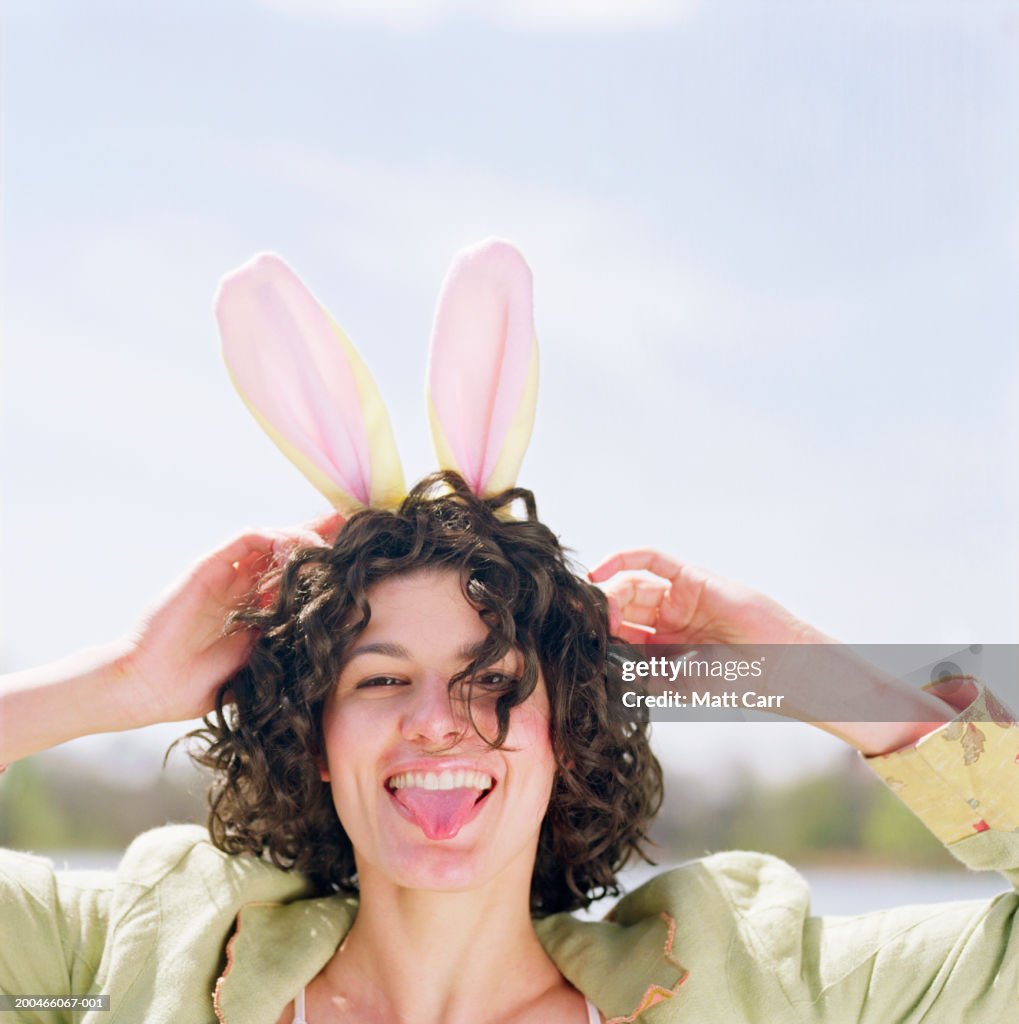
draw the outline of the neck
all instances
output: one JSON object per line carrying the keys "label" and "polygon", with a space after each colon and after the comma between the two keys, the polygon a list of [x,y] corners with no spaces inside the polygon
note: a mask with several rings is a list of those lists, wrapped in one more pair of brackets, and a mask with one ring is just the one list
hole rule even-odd
{"label": "neck", "polygon": [[323,972],[333,1005],[354,1017],[399,1022],[459,1024],[477,1024],[480,1006],[492,1010],[494,1019],[513,1020],[519,1012],[565,981],[537,939],[529,913],[529,875],[523,884],[509,884],[504,875],[483,888],[457,892],[440,892],[400,888],[369,870],[360,873],[361,898],[358,914],[350,933]]}

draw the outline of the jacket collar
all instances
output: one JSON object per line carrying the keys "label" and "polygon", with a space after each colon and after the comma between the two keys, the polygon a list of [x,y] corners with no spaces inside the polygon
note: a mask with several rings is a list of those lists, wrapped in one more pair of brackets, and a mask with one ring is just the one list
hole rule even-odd
{"label": "jacket collar", "polygon": [[355,899],[333,896],[285,903],[248,903],[237,914],[235,929],[226,947],[227,964],[212,994],[218,1024],[274,1024],[285,1005],[321,971],[353,924],[357,906]]}
{"label": "jacket collar", "polygon": [[[358,902],[350,898],[334,896],[283,903],[249,903],[237,915],[235,930],[227,946],[227,964],[212,993],[218,1024],[274,1024],[285,1005],[321,971],[353,924]],[[629,1024],[638,1020],[651,1007],[672,999],[689,974],[673,955],[675,921],[665,913],[637,917],[629,923],[618,923],[626,917],[596,922],[584,922],[564,913],[534,922],[538,937],[563,976],[599,1008],[611,1024]]]}
{"label": "jacket collar", "polygon": [[535,922],[538,937],[564,977],[593,1002],[606,1017],[608,1024],[628,1024],[638,1020],[647,1010],[674,997],[690,974],[673,955],[676,921],[665,912],[637,919],[628,925],[615,920],[583,922],[568,914],[561,914]]}

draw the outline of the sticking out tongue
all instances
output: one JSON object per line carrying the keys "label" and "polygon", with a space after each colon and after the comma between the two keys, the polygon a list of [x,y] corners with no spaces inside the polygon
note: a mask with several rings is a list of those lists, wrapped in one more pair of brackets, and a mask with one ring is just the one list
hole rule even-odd
{"label": "sticking out tongue", "polygon": [[462,787],[445,790],[428,790],[416,787],[408,787],[390,791],[391,795],[405,812],[405,816],[418,825],[429,839],[448,839],[453,837],[474,817],[481,807],[478,789]]}

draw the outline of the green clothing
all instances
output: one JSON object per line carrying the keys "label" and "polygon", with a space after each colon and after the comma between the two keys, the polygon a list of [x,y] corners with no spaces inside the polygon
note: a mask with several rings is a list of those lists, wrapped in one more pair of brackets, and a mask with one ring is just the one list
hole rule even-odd
{"label": "green clothing", "polygon": [[[794,869],[773,856],[726,851],[663,873],[621,900],[607,922],[582,922],[563,914],[536,923],[538,935],[563,974],[615,1024],[744,1024],[992,1024],[1019,1020],[1019,895],[1014,891],[986,900],[898,908],[851,917],[811,918],[807,885]],[[0,992],[29,994],[110,994],[111,1012],[23,1011],[0,1018],[25,1024],[163,1024],[274,1024],[288,1003],[323,967],[352,923],[357,903],[342,897],[310,898],[305,880],[252,856],[228,856],[216,849],[200,826],[169,826],[143,834],[130,847],[116,873],[55,872],[47,861],[26,854],[0,851]],[[908,749],[867,762],[912,805],[938,807],[937,831],[968,830],[948,842],[952,853],[973,869],[1000,871],[1019,885],[1019,727],[1007,720],[977,725],[964,714]],[[982,785],[989,798],[973,795]]]}
{"label": "green clothing", "polygon": [[[582,923],[564,914],[538,923],[539,935],[563,973],[609,1017],[631,1015],[649,991],[671,992],[686,970],[690,973],[678,991],[641,1015],[641,1024],[676,1021],[782,1024],[789,1022],[1002,1022],[1019,1019],[1019,943],[1014,893],[987,901],[905,908],[853,918],[811,919],[806,885],[793,869],[771,856],[735,852],[716,855],[665,873],[620,901],[613,923]],[[244,907],[218,994],[220,1020],[232,1024],[274,1024],[285,1006],[324,966],[353,920],[354,903],[340,898],[302,899],[303,881],[252,857],[229,857],[214,848],[198,827],[178,826],[148,832],[133,843],[115,877],[55,874],[43,861],[10,852],[0,857],[5,889],[0,974],[3,990],[27,993],[110,993],[111,1012],[82,1015],[85,1024],[208,1024],[216,1020],[212,996],[238,912]],[[1019,866],[1019,836],[982,833],[959,845],[974,866]],[[19,1023],[73,1020],[69,1013],[19,1013]],[[669,956],[669,928],[663,913],[676,923]]]}

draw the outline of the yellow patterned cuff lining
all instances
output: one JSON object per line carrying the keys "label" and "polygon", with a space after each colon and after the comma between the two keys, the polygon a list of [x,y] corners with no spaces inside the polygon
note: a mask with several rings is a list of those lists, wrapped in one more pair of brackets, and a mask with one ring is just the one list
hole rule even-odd
{"label": "yellow patterned cuff lining", "polygon": [[950,721],[928,733],[914,745],[885,754],[863,757],[864,761],[946,846],[986,830],[1011,832],[1019,830],[1019,726],[1011,713],[980,683],[975,700]]}

